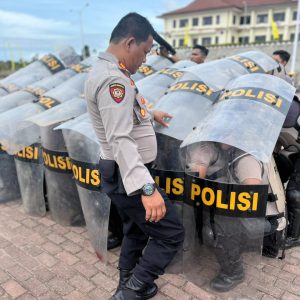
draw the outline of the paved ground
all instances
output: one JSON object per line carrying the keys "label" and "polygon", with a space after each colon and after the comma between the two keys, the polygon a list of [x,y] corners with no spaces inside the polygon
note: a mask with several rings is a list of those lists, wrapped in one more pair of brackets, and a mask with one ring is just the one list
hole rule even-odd
{"label": "paved ground", "polygon": [[[106,268],[99,262],[88,240],[86,229],[80,228],[62,227],[51,220],[50,216],[39,218],[30,217],[23,212],[21,202],[16,201],[5,204],[0,204],[0,299],[12,299],[25,300],[39,299],[44,300],[49,299],[56,300],[60,299],[73,300],[97,299],[102,300],[108,299],[116,287],[118,274],[116,267],[118,256],[118,250],[109,253],[109,263]],[[287,257],[284,261],[269,259],[265,259],[255,267],[248,267],[246,282],[238,286],[234,291],[224,294],[214,294],[209,289],[199,288],[187,281],[180,275],[165,275],[157,281],[161,291],[153,300],[161,300],[230,299],[260,299],[264,300],[279,299],[300,299],[300,247],[287,251]]]}

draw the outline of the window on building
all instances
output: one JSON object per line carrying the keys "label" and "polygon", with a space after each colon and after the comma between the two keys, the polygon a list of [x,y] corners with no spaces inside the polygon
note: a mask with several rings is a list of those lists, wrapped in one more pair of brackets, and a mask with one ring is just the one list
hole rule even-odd
{"label": "window on building", "polygon": [[248,16],[241,16],[240,19],[240,25],[249,25],[251,22],[251,17],[250,15]]}
{"label": "window on building", "polygon": [[244,37],[239,37],[239,41],[238,39],[239,44],[248,44],[249,42],[249,37],[247,36],[242,36]]}
{"label": "window on building", "polygon": [[293,20],[297,20],[297,11],[294,11],[293,14]]}
{"label": "window on building", "polygon": [[233,24],[236,24],[236,15],[234,15],[233,18]]}
{"label": "window on building", "polygon": [[217,15],[216,18],[216,24],[220,24],[220,15]]}
{"label": "window on building", "polygon": [[193,18],[192,21],[192,26],[198,26],[199,24],[199,18]]}
{"label": "window on building", "polygon": [[179,39],[179,47],[185,46],[184,45],[184,39]]}
{"label": "window on building", "polygon": [[233,35],[231,38],[231,43],[234,44],[235,42],[235,37]]}
{"label": "window on building", "polygon": [[199,39],[195,38],[193,40],[193,46],[197,45],[198,44],[198,40]]}
{"label": "window on building", "polygon": [[217,35],[215,38],[215,44],[219,44],[219,37]]}
{"label": "window on building", "polygon": [[275,22],[283,22],[285,19],[285,14],[284,12],[282,13],[274,13],[273,18]]}
{"label": "window on building", "polygon": [[176,27],[177,23],[176,25],[176,20],[173,20],[173,28],[177,28]]}
{"label": "window on building", "polygon": [[255,36],[255,42],[258,43],[262,43],[266,42],[266,36],[262,35],[258,35],[260,36]]}
{"label": "window on building", "polygon": [[173,47],[176,47],[176,41],[177,40],[173,39],[172,44]]}
{"label": "window on building", "polygon": [[206,46],[211,45],[211,37],[206,37],[202,38],[202,45]]}
{"label": "window on building", "polygon": [[[290,40],[293,41],[294,41],[295,35],[295,33],[292,33],[290,37]],[[300,39],[300,32],[298,36],[298,42]]]}
{"label": "window on building", "polygon": [[179,27],[186,27],[188,23],[188,19],[183,19],[179,20]]}
{"label": "window on building", "polygon": [[259,14],[261,15],[257,15],[257,24],[261,24],[268,23],[268,15],[266,14]]}
{"label": "window on building", "polygon": [[203,19],[202,24],[205,25],[212,25],[212,16],[207,16],[209,17],[203,17]]}

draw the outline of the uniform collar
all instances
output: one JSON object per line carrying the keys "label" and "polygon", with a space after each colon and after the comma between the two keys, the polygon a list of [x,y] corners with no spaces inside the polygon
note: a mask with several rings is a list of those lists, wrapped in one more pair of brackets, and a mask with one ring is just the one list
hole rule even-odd
{"label": "uniform collar", "polygon": [[120,62],[117,58],[117,57],[112,54],[108,52],[100,52],[98,56],[101,59],[103,59],[116,64],[120,70],[124,72],[126,75],[126,76],[130,77],[131,73],[130,72],[123,63]]}

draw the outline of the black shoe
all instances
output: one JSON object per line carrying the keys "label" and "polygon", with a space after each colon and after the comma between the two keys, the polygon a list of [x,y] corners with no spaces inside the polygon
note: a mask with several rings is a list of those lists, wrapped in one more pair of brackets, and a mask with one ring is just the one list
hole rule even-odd
{"label": "black shoe", "polygon": [[272,258],[276,258],[278,256],[279,250],[278,248],[269,246],[264,246],[266,247],[263,247],[262,251],[262,255],[266,257]]}
{"label": "black shoe", "polygon": [[293,247],[299,246],[300,244],[300,238],[297,238],[287,237],[285,243],[285,249],[289,249]]}
{"label": "black shoe", "polygon": [[244,274],[242,271],[241,273],[232,275],[233,276],[229,276],[223,273],[219,273],[210,283],[210,287],[214,290],[220,292],[226,292],[230,290],[240,283],[244,280]]}
{"label": "black shoe", "polygon": [[117,291],[121,289],[124,289],[127,282],[130,278],[132,274],[132,270],[122,269],[120,267],[119,271],[120,275],[119,276],[119,283],[117,289]]}
{"label": "black shoe", "polygon": [[107,243],[107,250],[110,250],[116,248],[121,245],[122,241],[120,238],[111,234],[111,235],[108,236]]}
{"label": "black shoe", "polygon": [[152,284],[148,284],[140,281],[133,275],[132,275],[125,285],[125,288],[116,291],[116,293],[109,299],[112,300],[145,300],[149,299],[153,297],[157,294],[158,290],[158,286],[154,283]]}

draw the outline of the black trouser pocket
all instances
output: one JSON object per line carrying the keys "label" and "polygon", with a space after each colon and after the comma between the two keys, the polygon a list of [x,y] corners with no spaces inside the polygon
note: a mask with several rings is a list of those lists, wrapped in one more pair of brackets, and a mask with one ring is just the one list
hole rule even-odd
{"label": "black trouser pocket", "polygon": [[117,164],[114,160],[108,160],[100,159],[99,164],[99,170],[101,182],[100,188],[101,192],[108,194],[113,193],[126,193],[122,180],[120,173],[119,168]]}

